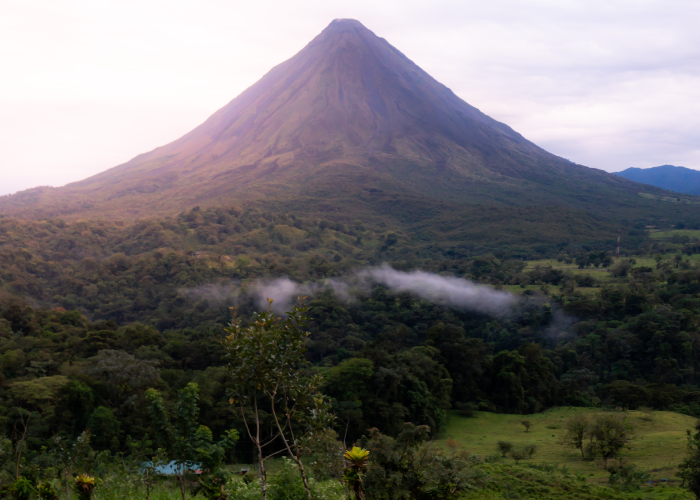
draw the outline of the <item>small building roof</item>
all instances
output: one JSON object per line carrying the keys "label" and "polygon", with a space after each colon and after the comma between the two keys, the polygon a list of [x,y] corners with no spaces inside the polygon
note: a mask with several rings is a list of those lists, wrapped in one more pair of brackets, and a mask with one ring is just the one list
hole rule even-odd
{"label": "small building roof", "polygon": [[174,460],[166,464],[160,464],[154,468],[151,461],[140,463],[139,472],[143,474],[147,468],[153,468],[156,475],[179,475],[183,467],[187,473],[201,474],[203,472],[201,464],[192,462],[180,463]]}

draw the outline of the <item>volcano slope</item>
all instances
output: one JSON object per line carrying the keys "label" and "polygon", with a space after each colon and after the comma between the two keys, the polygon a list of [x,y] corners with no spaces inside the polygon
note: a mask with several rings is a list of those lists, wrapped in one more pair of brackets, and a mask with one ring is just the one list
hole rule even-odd
{"label": "volcano slope", "polygon": [[392,223],[429,224],[436,218],[450,226],[491,223],[476,206],[491,207],[510,221],[532,222],[532,211],[554,217],[549,207],[562,207],[562,224],[576,234],[579,219],[604,231],[611,230],[622,219],[653,223],[658,219],[683,220],[696,211],[698,197],[669,198],[665,191],[569,162],[547,152],[459,98],[387,42],[354,20],[340,19],[333,22],[296,55],[276,67],[198,127],[177,140],[88,179],[59,188],[41,187],[0,198],[0,214],[21,218],[106,219],[140,219],[171,215],[195,206],[214,207],[251,204],[280,211],[304,212],[342,219],[393,217]]}

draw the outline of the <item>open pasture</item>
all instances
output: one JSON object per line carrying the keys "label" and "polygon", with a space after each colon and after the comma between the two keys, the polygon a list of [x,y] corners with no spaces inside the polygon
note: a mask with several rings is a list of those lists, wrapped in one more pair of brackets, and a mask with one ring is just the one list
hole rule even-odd
{"label": "open pasture", "polygon": [[700,230],[675,229],[677,230],[660,231],[656,230],[656,231],[653,230],[649,232],[649,236],[653,239],[659,240],[668,239],[672,238],[674,235],[681,236],[686,236],[691,239],[696,238],[700,238]]}
{"label": "open pasture", "polygon": [[[565,422],[577,413],[584,413],[592,418],[604,410],[592,408],[558,407],[538,414],[528,415],[511,415],[477,412],[473,418],[459,416],[457,412],[452,412],[449,421],[440,435],[438,444],[444,447],[448,438],[454,439],[461,447],[481,457],[500,456],[496,446],[498,441],[509,441],[517,448],[532,444],[538,447],[532,459],[523,462],[567,465],[568,470],[601,480],[606,480],[608,474],[596,461],[582,458],[579,450],[565,447],[558,443],[565,432]],[[686,430],[694,428],[695,418],[671,412],[655,411],[649,415],[639,411],[629,411],[619,414],[627,415],[633,428],[634,437],[623,454],[625,461],[651,474],[653,481],[676,480],[675,474],[677,464],[681,462],[686,453]],[[533,423],[528,433],[525,428],[521,423],[524,419]],[[513,459],[507,457],[498,460],[504,463],[514,463]]]}

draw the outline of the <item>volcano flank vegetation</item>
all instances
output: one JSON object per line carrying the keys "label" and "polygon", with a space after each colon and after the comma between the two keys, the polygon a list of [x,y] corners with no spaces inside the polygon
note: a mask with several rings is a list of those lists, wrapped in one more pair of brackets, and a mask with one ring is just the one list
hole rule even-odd
{"label": "volcano flank vegetation", "polygon": [[[683,484],[700,487],[700,474],[684,454],[700,453],[700,431],[685,435],[700,409],[700,197],[676,193],[576,164],[552,154],[470,105],[356,20],[336,19],[294,57],[283,62],[185,136],[88,179],[57,188],[39,187],[0,198],[0,497],[33,498],[50,488],[102,491],[105,498],[185,498],[191,489],[210,499],[258,498],[266,480],[271,500],[320,498],[413,499],[502,498],[692,498]],[[195,464],[202,474],[177,473],[176,484],[156,464]],[[274,313],[294,307],[300,294],[305,304],[276,320]],[[93,487],[82,473],[104,478]],[[296,444],[291,428],[305,439]]]}

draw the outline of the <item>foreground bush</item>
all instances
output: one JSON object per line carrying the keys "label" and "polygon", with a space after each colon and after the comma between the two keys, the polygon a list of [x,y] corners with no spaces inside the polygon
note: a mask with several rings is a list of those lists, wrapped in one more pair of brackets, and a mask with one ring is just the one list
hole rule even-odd
{"label": "foreground bush", "polygon": [[402,431],[395,439],[382,434],[376,429],[372,429],[369,437],[363,437],[360,442],[362,447],[371,451],[367,472],[363,479],[366,498],[370,500],[378,499],[387,500],[409,498],[418,500],[449,499],[457,498],[480,481],[482,474],[474,467],[481,462],[478,458],[462,451],[446,452],[434,448],[432,443],[427,442],[431,430],[426,426],[417,426],[406,422]]}

